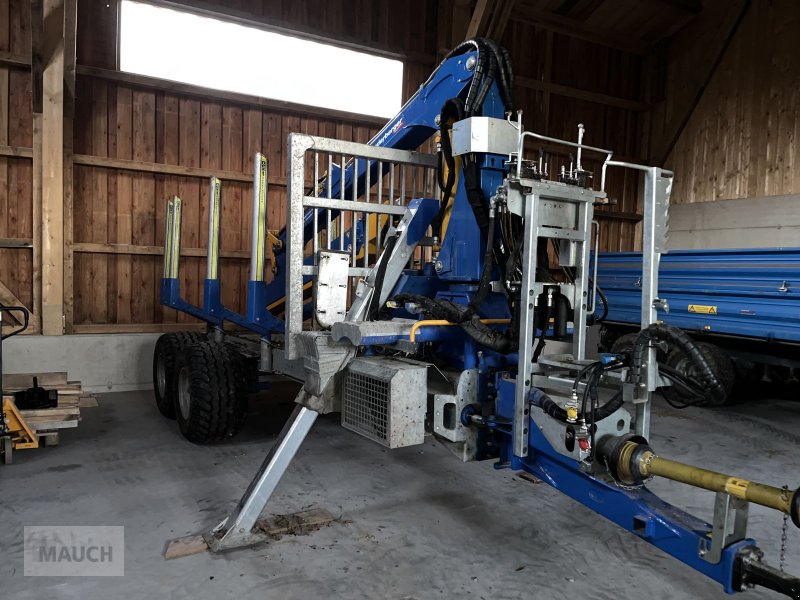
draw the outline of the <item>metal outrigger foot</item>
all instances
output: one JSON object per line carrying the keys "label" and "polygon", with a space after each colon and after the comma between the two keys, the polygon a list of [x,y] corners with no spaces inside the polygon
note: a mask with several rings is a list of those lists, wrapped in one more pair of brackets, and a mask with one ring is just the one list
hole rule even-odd
{"label": "metal outrigger foot", "polygon": [[257,527],[259,517],[319,414],[303,406],[297,405],[248,488],[231,514],[210,531],[203,534],[203,538],[211,551],[216,552],[249,546],[270,540],[270,536]]}

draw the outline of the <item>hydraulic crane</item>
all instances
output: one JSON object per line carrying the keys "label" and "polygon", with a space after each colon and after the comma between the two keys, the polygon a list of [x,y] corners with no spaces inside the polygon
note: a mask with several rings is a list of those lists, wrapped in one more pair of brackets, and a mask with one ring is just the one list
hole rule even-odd
{"label": "hydraulic crane", "polygon": [[[695,364],[696,381],[678,381],[710,395],[723,393],[713,370],[688,336],[659,322],[658,267],[665,245],[672,172],[614,160],[612,151],[584,144],[581,125],[576,143],[527,132],[513,103],[513,74],[508,53],[489,39],[464,41],[450,53],[402,109],[367,145],[301,134],[289,135],[287,227],[267,245],[265,160],[257,158],[254,191],[253,255],[246,316],[221,306],[217,273],[220,181],[211,179],[208,272],[202,309],[181,300],[179,282],[180,198],[169,202],[162,303],[206,320],[212,331],[208,339],[189,336],[165,340],[154,361],[158,397],[165,413],[172,409],[188,438],[201,442],[232,434],[241,420],[242,353],[256,357],[261,372],[279,373],[303,381],[295,411],[233,512],[204,537],[214,552],[265,541],[255,523],[319,413],[341,412],[343,426],[390,448],[419,444],[430,434],[464,460],[495,460],[497,467],[527,471],[627,530],[720,583],[729,594],[759,584],[799,598],[800,580],[766,564],[756,542],[746,537],[747,509],[751,502],[783,512],[800,528],[800,490],[783,489],[679,463],[658,455],[649,444],[652,393],[675,382],[658,369],[657,351],[680,347]],[[641,330],[628,354],[587,359],[586,332],[595,297],[591,265],[594,203],[604,202],[607,169],[634,168],[644,173],[644,202]],[[717,493],[711,525],[661,500],[645,487],[651,477],[664,477]],[[552,175],[545,153],[529,159],[526,142],[565,145],[577,154],[574,163]],[[255,350],[222,329],[228,321],[258,334]],[[603,157],[599,175],[583,168],[583,157],[588,151]],[[264,282],[265,252],[274,253],[273,282]],[[436,155],[416,151],[431,138],[436,139]]]}

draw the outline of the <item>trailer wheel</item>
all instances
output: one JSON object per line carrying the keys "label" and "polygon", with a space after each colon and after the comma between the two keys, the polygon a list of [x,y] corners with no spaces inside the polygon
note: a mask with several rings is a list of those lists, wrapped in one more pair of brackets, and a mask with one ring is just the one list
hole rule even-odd
{"label": "trailer wheel", "polygon": [[243,425],[246,410],[245,381],[241,358],[236,352],[223,343],[204,341],[184,348],[178,356],[176,364],[176,374],[173,380],[175,411],[180,429],[185,438],[194,443],[201,444],[218,441],[234,436]]}
{"label": "trailer wheel", "polygon": [[[736,379],[736,371],[732,360],[726,352],[717,346],[706,342],[696,342],[697,347],[713,370],[725,393],[724,398],[716,400],[710,404],[717,406],[730,403]],[[685,376],[690,379],[697,377],[696,369],[685,354],[677,350],[672,350],[667,358],[667,365],[675,369]],[[675,391],[682,399],[690,399],[694,397],[686,390],[676,386]]]}
{"label": "trailer wheel", "polygon": [[628,354],[632,353],[634,343],[640,333],[636,332],[622,335],[614,342],[611,348],[611,354]]}
{"label": "trailer wheel", "polygon": [[204,335],[197,332],[176,332],[161,335],[156,342],[153,358],[153,385],[157,408],[162,415],[170,419],[176,419],[175,406],[175,400],[170,391],[172,387],[171,381],[175,373],[175,363],[178,355],[184,347],[197,343],[204,339]]}

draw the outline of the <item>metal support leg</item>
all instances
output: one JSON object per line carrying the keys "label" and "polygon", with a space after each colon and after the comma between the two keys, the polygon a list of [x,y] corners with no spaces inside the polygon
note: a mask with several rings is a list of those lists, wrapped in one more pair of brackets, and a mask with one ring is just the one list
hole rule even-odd
{"label": "metal support leg", "polygon": [[732,544],[745,539],[748,519],[749,504],[744,500],[735,498],[726,493],[718,492],[715,499],[712,536],[710,540],[702,539],[698,554],[709,563],[716,564],[720,562],[724,548]]}
{"label": "metal support leg", "polygon": [[257,520],[315,421],[319,413],[298,405],[262,464],[257,474],[250,484],[247,490],[232,513],[212,530],[202,535],[210,548],[214,552],[247,546],[269,540],[268,536],[256,528]]}

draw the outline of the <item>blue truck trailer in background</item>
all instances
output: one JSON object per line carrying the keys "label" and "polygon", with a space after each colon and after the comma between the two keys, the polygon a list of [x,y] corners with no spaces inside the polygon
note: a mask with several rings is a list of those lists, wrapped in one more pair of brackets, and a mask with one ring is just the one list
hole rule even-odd
{"label": "blue truck trailer in background", "polygon": [[[659,318],[669,324],[683,329],[702,344],[718,365],[728,388],[732,390],[736,381],[756,378],[763,382],[797,383],[797,373],[800,368],[800,247],[786,248],[694,250],[673,250],[661,257],[659,281],[659,297],[666,302],[667,310],[659,309]],[[597,317],[606,311],[600,342],[606,350],[623,347],[627,342],[626,334],[635,330],[640,318],[642,254],[637,252],[599,254],[597,283],[606,300],[597,303]],[[674,366],[681,367],[681,356],[670,356],[667,360]]]}

